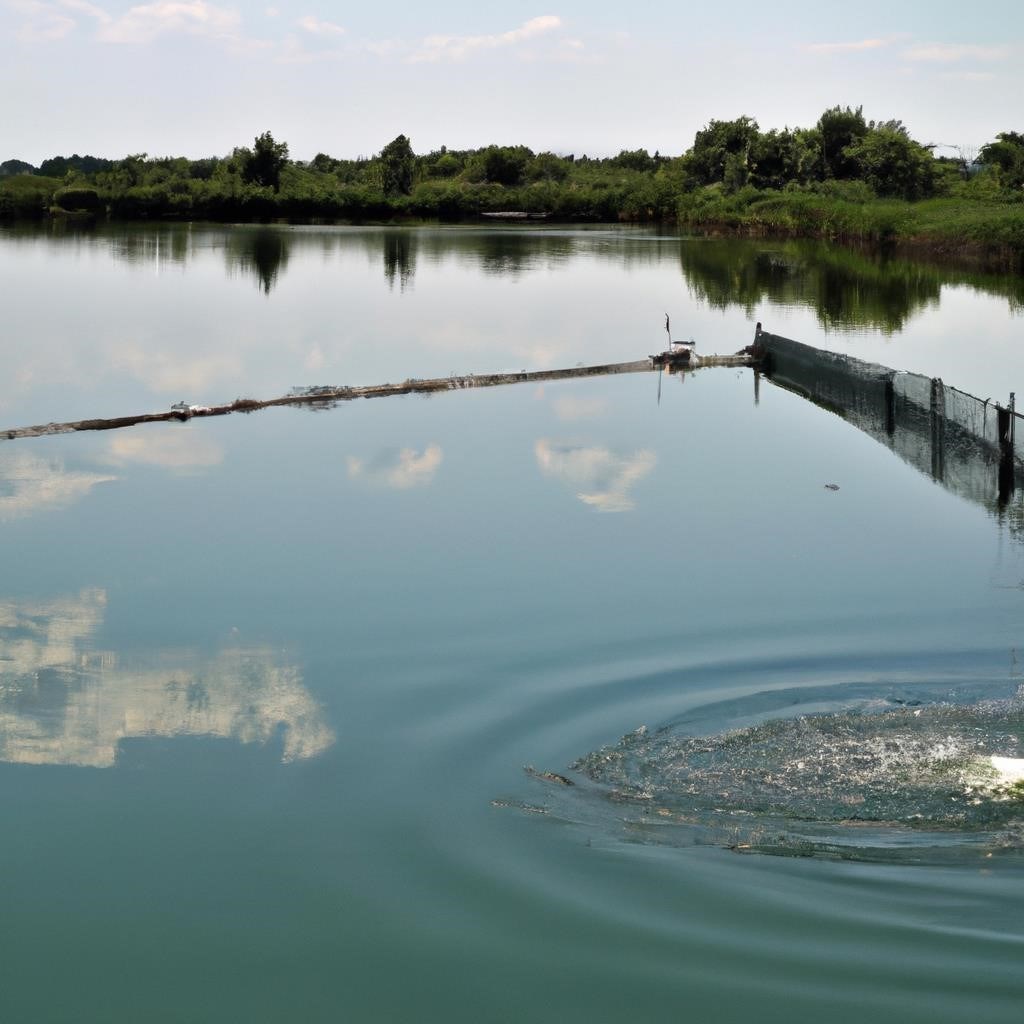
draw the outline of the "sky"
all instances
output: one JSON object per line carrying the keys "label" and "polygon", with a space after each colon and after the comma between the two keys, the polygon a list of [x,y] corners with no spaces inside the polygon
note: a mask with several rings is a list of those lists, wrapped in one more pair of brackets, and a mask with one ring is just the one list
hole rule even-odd
{"label": "sky", "polygon": [[863,107],[867,119],[901,119],[917,141],[944,146],[937,154],[976,150],[1001,131],[1024,130],[1024,5],[1018,1],[867,0],[846,4],[797,0],[687,4],[679,0],[542,0],[485,5],[476,0],[368,3],[171,0],[135,4],[104,0],[0,0],[0,160],[16,158],[35,164],[50,156],[77,153],[116,158],[135,153],[195,157],[225,155],[268,129],[300,161],[322,152],[337,157],[371,156],[400,133],[410,137],[415,152],[521,144],[538,151],[606,156],[637,147],[676,156],[692,146],[694,134],[712,119],[754,118],[762,129],[812,126],[824,110],[837,104]]}

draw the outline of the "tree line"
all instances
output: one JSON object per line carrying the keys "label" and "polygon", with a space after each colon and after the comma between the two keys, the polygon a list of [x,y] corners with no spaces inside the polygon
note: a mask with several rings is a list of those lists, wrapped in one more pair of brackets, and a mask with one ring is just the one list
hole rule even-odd
{"label": "tree line", "polygon": [[713,120],[696,133],[692,146],[680,156],[669,157],[639,149],[602,159],[534,151],[525,146],[492,145],[466,150],[440,149],[416,155],[408,138],[401,134],[372,156],[346,159],[319,153],[310,161],[290,160],[288,145],[267,132],[227,155],[196,160],[135,154],[116,160],[88,156],[54,157],[36,167],[16,159],[0,163],[0,216],[107,215],[120,219],[159,218],[231,220],[312,219],[383,220],[404,217],[461,219],[510,210],[568,220],[697,221],[781,195],[831,197],[862,204],[877,200],[913,202],[935,198],[1018,203],[1024,198],[1024,135],[1005,131],[972,155],[935,157],[930,146],[914,141],[901,121],[867,121],[861,108],[835,106],[825,111],[813,127],[764,131],[747,115],[731,121]]}

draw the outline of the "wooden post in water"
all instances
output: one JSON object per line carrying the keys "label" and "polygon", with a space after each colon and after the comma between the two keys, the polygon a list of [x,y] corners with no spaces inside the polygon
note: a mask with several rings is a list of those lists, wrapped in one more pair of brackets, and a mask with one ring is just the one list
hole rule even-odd
{"label": "wooden post in water", "polygon": [[997,426],[1000,449],[1000,458],[998,470],[998,503],[1000,507],[1006,506],[1012,498],[1015,490],[1015,453],[1014,449],[1015,419],[1015,393],[1010,392],[1008,407],[1004,409],[997,406]]}
{"label": "wooden post in water", "polygon": [[895,381],[896,373],[892,372],[886,379],[884,396],[886,415],[885,428],[887,435],[891,437],[895,434],[896,426],[895,403]]}
{"label": "wooden post in water", "polygon": [[944,479],[945,407],[945,397],[944,386],[940,378],[932,378],[930,400],[931,466],[933,478],[941,483]]}

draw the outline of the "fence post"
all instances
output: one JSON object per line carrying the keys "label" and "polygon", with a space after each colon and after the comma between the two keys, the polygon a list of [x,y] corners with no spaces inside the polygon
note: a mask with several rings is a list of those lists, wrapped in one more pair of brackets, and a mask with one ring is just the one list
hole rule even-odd
{"label": "fence post", "polygon": [[895,405],[895,381],[896,373],[892,372],[886,377],[884,398],[885,402],[885,426],[886,432],[890,437],[894,435],[896,426]]}
{"label": "fence post", "polygon": [[1016,475],[1014,442],[1015,424],[1015,393],[1011,392],[1007,409],[997,407],[1000,450],[1000,459],[998,473],[998,501],[1000,508],[1006,507],[1014,495]]}
{"label": "fence post", "polygon": [[931,378],[930,408],[932,456],[931,460],[933,478],[940,482],[944,480],[945,405],[945,391],[941,378]]}

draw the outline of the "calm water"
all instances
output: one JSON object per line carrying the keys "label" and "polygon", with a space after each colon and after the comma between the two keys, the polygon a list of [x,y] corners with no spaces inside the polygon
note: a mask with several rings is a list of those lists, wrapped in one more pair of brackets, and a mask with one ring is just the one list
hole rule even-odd
{"label": "calm water", "polygon": [[[801,713],[831,714],[884,746],[894,717],[906,712],[892,762],[903,780],[949,736],[969,733],[981,752],[1024,757],[1024,725],[1012,697],[1024,680],[1024,552],[1018,515],[964,500],[907,465],[864,433],[769,383],[726,369],[661,380],[648,374],[349,404],[319,414],[290,409],[112,433],[0,443],[0,1004],[4,1021],[594,1021],[686,1015],[690,1020],[1017,1021],[1024,992],[1024,867],[1019,819],[1004,810],[980,827],[872,829],[840,823],[812,856],[744,855],[727,847],[776,825],[701,776],[700,817],[670,799],[619,800],[586,758],[601,749],[636,754],[645,785],[664,787],[668,763],[634,735],[711,736],[766,724],[785,740]],[[0,427],[280,394],[292,387],[635,359],[664,346],[663,315],[702,352],[732,351],[749,342],[757,319],[778,333],[929,375],[999,401],[1024,380],[1020,279],[950,274],[808,246],[691,241],[639,230],[222,229],[197,226],[59,234],[0,231],[3,316]],[[863,791],[833,755],[829,783],[798,777],[801,821],[828,817]],[[765,771],[747,747],[726,764],[737,788]],[[919,790],[906,784],[890,817],[912,819]],[[801,759],[838,750],[825,739]],[[523,771],[570,776],[576,787]]]}

